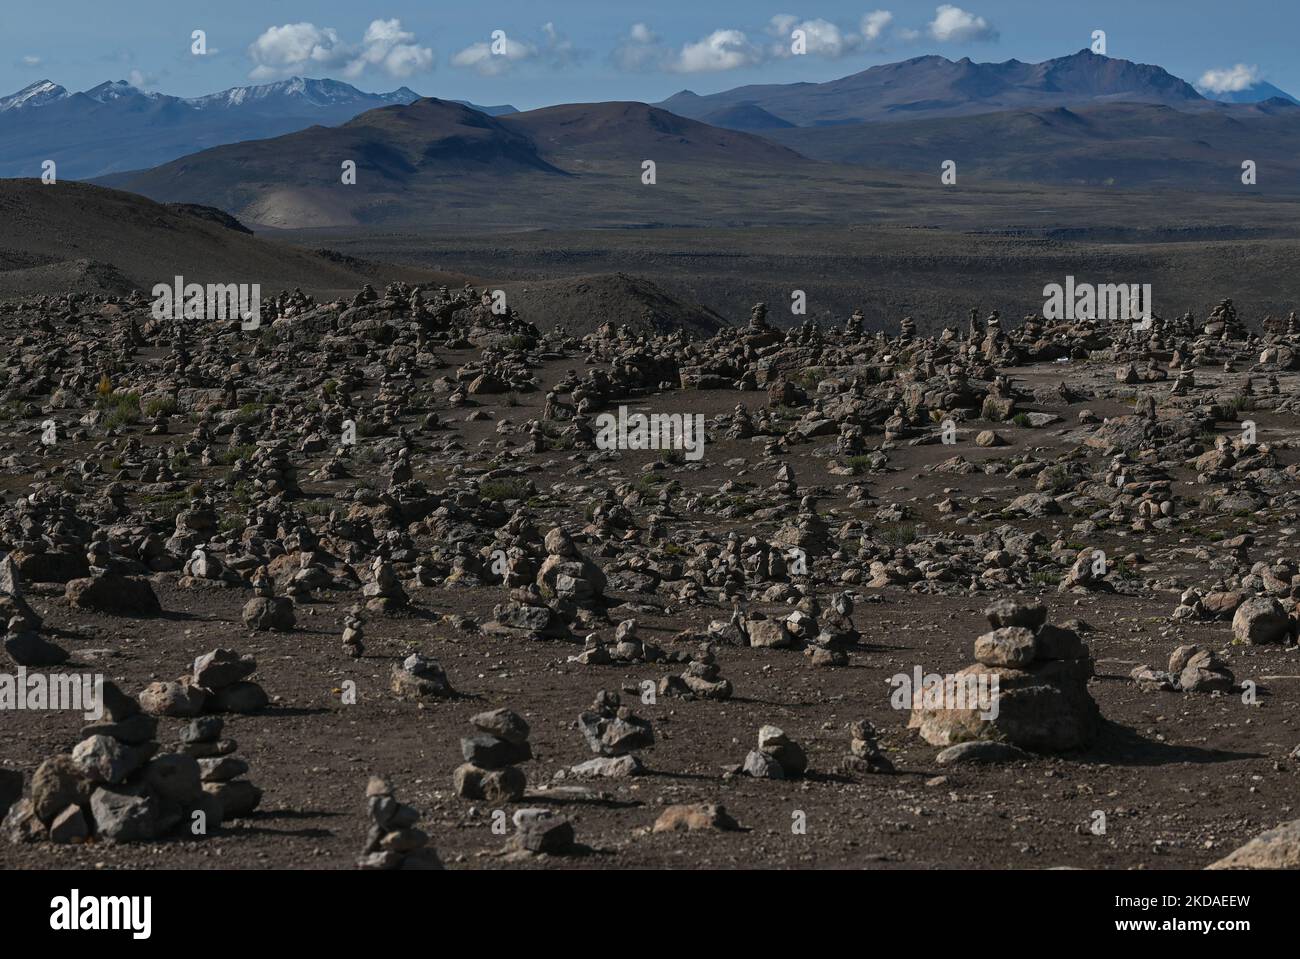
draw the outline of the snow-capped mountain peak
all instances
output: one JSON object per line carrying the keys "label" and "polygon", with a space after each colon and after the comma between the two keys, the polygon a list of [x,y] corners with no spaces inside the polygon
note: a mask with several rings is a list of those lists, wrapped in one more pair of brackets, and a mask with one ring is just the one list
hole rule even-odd
{"label": "snow-capped mountain peak", "polygon": [[31,84],[19,91],[9,96],[0,98],[0,112],[28,107],[35,107],[66,98],[70,95],[65,88],[46,79]]}

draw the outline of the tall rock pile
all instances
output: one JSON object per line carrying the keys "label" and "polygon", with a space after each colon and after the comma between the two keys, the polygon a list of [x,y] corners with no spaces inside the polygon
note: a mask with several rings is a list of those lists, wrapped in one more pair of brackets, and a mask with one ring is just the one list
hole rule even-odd
{"label": "tall rock pile", "polygon": [[[1046,607],[1000,599],[984,611],[993,629],[975,640],[976,663],[944,678],[938,687],[912,690],[913,706],[908,726],[933,746],[948,746],[974,740],[999,741],[1032,750],[1054,752],[1087,746],[1098,733],[1102,717],[1087,688],[1094,669],[1088,647],[1074,631],[1046,624]],[[981,682],[990,695],[982,706],[977,699]]]}
{"label": "tall rock pile", "polygon": [[501,708],[471,716],[470,723],[476,728],[476,735],[461,739],[462,754],[466,762],[457,768],[453,775],[453,787],[461,798],[486,800],[490,802],[513,802],[523,798],[527,780],[517,765],[533,757],[528,739],[530,728],[527,722],[512,710]]}
{"label": "tall rock pile", "polygon": [[357,868],[368,870],[441,870],[443,866],[434,848],[428,845],[429,835],[415,827],[421,817],[419,811],[398,801],[390,784],[380,777],[371,777],[366,790],[367,810],[371,823],[367,835],[366,843],[357,862]]}
{"label": "tall rock pile", "polygon": [[41,763],[32,778],[30,795],[16,802],[7,814],[3,830],[15,841],[49,840],[58,843],[77,843],[92,837],[119,842],[150,841],[187,828],[202,815],[206,832],[224,819],[221,801],[203,789],[200,763],[184,751],[157,754],[156,720],[141,711],[139,703],[110,683],[104,683],[104,717],[81,731],[83,738],[68,754],[55,755]]}

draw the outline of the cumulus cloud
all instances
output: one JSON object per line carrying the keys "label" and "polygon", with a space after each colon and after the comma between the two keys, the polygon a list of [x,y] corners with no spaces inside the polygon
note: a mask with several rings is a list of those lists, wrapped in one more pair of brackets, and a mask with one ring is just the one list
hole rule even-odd
{"label": "cumulus cloud", "polygon": [[662,61],[666,51],[660,42],[660,37],[645,23],[639,22],[634,24],[611,54],[611,59],[615,66],[623,70],[632,72],[645,70],[657,65]]}
{"label": "cumulus cloud", "polygon": [[860,27],[864,40],[870,43],[874,43],[880,39],[889,25],[893,22],[894,16],[892,12],[885,10],[877,10],[863,16]]}
{"label": "cumulus cloud", "polygon": [[779,57],[793,56],[792,39],[795,30],[803,33],[805,54],[835,59],[850,53],[859,46],[861,38],[851,32],[842,31],[838,25],[820,18],[800,21],[797,17],[789,15],[778,15],[771,18],[767,32],[780,40],[772,45],[772,53]]}
{"label": "cumulus cloud", "polygon": [[405,78],[432,68],[434,63],[434,54],[430,48],[419,46],[413,33],[403,30],[400,21],[395,19],[373,21],[367,29],[356,57],[350,61],[345,70],[348,76],[353,77],[361,74],[368,67],[377,67],[390,76],[396,78]]}
{"label": "cumulus cloud", "polygon": [[359,44],[350,44],[342,40],[335,29],[304,22],[270,27],[249,46],[248,53],[254,65],[249,78],[263,81],[300,73],[341,71],[350,78],[355,78],[372,67],[394,78],[403,78],[431,69],[435,61],[432,50],[417,43],[414,34],[403,30],[398,19],[372,21]]}
{"label": "cumulus cloud", "polygon": [[249,76],[256,80],[265,80],[306,70],[330,70],[342,68],[350,58],[350,53],[343,45],[336,30],[329,28],[320,28],[309,21],[270,27],[250,45],[248,52],[255,65]]}
{"label": "cumulus cloud", "polygon": [[944,4],[936,8],[936,16],[928,25],[929,35],[935,40],[942,42],[955,42],[992,41],[998,39],[998,33],[985,18],[973,14],[956,6]]}
{"label": "cumulus cloud", "polygon": [[1229,68],[1219,68],[1207,70],[1200,78],[1198,85],[1202,90],[1215,93],[1239,92],[1248,89],[1260,80],[1260,72],[1257,66],[1239,63]]}
{"label": "cumulus cloud", "polygon": [[154,75],[145,73],[138,69],[131,69],[126,76],[127,83],[134,88],[141,90],[148,90],[156,86],[158,82],[158,78]]}
{"label": "cumulus cloud", "polygon": [[450,60],[453,66],[473,70],[483,76],[496,76],[507,72],[517,64],[528,61],[538,61],[554,69],[564,68],[585,58],[586,53],[576,48],[566,36],[560,33],[551,21],[542,26],[542,40],[536,43],[515,38],[504,31],[496,31],[489,41],[475,43],[457,52]]}
{"label": "cumulus cloud", "polygon": [[[764,36],[752,40],[744,30],[720,28],[697,41],[685,43],[680,49],[669,49],[646,23],[635,23],[613,51],[609,59],[620,69],[631,71],[655,69],[678,73],[721,72],[801,55],[837,59],[863,50],[878,49],[894,20],[893,12],[877,9],[862,16],[856,25],[845,26],[820,18],[804,18],[790,14],[773,15],[762,29]],[[802,33],[802,52],[796,55],[794,48],[794,31]]]}
{"label": "cumulus cloud", "polygon": [[699,41],[685,44],[678,53],[667,62],[667,69],[677,73],[719,72],[757,64],[763,59],[763,51],[752,43],[743,31],[732,29],[719,29]]}

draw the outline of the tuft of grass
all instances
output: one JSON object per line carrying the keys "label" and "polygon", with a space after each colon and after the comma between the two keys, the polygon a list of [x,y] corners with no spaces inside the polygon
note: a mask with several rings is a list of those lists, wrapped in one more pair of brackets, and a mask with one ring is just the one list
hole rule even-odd
{"label": "tuft of grass", "polygon": [[895,524],[881,531],[879,538],[882,543],[895,548],[911,545],[917,540],[918,532],[915,524]]}
{"label": "tuft of grass", "polygon": [[845,462],[846,467],[850,469],[853,475],[861,475],[866,473],[870,469],[871,459],[868,455],[855,455],[847,458]]}
{"label": "tuft of grass", "polygon": [[[106,394],[101,393],[94,406],[104,414],[100,421],[103,429],[108,430],[138,423],[142,417],[139,394],[135,392],[110,393]],[[101,387],[106,380],[106,377],[101,380]]]}
{"label": "tuft of grass", "polygon": [[484,481],[480,486],[479,493],[480,498],[496,502],[511,500],[519,500],[525,498],[528,493],[528,486],[527,481],[520,479],[502,478]]}
{"label": "tuft of grass", "polygon": [[177,410],[177,404],[175,399],[171,397],[156,397],[147,401],[143,406],[143,411],[146,416],[154,418],[160,415],[174,415]]}

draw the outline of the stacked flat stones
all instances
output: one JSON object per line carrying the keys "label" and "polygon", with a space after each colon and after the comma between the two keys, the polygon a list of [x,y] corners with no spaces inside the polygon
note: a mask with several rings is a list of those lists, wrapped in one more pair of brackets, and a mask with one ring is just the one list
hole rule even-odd
{"label": "stacked flat stones", "polygon": [[225,723],[220,717],[204,716],[193,720],[181,729],[178,751],[194,757],[198,762],[203,791],[219,801],[223,819],[227,820],[248,815],[256,809],[262,799],[262,790],[243,777],[249,770],[248,762],[235,756],[238,746],[234,740],[221,738]]}
{"label": "stacked flat stones", "polygon": [[[1088,648],[1075,631],[1046,624],[1047,610],[1042,604],[998,600],[984,611],[993,629],[975,640],[975,664],[943,678],[943,705],[925,709],[922,690],[913,690],[913,710],[908,724],[933,746],[950,746],[974,740],[1000,741],[1031,750],[1052,752],[1084,747],[1094,739],[1102,723],[1099,710],[1087,688],[1094,669]],[[996,703],[984,710],[964,695],[968,708],[950,708],[963,700],[957,687],[964,684],[967,689],[982,675],[991,690],[991,678],[997,677]]]}
{"label": "stacked flat stones", "polygon": [[742,768],[745,774],[755,778],[782,779],[797,779],[802,777],[807,770],[808,762],[803,748],[789,738],[783,730],[773,725],[764,725],[758,732],[758,748],[747,755]]}
{"label": "stacked flat stones", "polygon": [[620,777],[639,774],[644,768],[635,751],[652,746],[656,742],[650,721],[635,716],[629,707],[621,705],[619,694],[602,690],[597,695],[590,709],[578,715],[578,724],[588,745],[598,758],[573,766],[571,771],[574,775],[592,777]]}
{"label": "stacked flat stones", "polygon": [[140,693],[140,703],[145,712],[155,716],[190,717],[213,713],[255,713],[269,704],[269,697],[260,684],[247,679],[257,668],[257,661],[234,650],[219,648],[195,658],[193,671],[174,682],[154,682]]}
{"label": "stacked flat stones", "polygon": [[107,681],[104,685],[104,717],[82,730],[83,739],[70,752],[45,759],[32,777],[30,796],[13,804],[6,817],[3,830],[15,841],[49,840],[58,843],[76,843],[92,838],[120,842],[149,841],[186,828],[200,811],[208,828],[222,821],[222,808],[218,800],[203,789],[199,762],[184,752],[157,753],[156,719],[142,712],[138,702]]}
{"label": "stacked flat stones", "polygon": [[370,821],[366,843],[357,862],[357,868],[368,870],[441,870],[443,866],[435,850],[428,845],[429,835],[416,827],[420,817],[419,811],[397,800],[394,790],[387,781],[379,777],[371,777],[366,789],[367,811]]}
{"label": "stacked flat stones", "polygon": [[477,733],[460,741],[465,762],[453,773],[453,785],[458,796],[468,799],[480,799],[495,803],[517,801],[523,797],[526,786],[526,776],[515,766],[533,757],[528,739],[530,728],[526,721],[512,710],[501,708],[471,716],[470,721]]}

